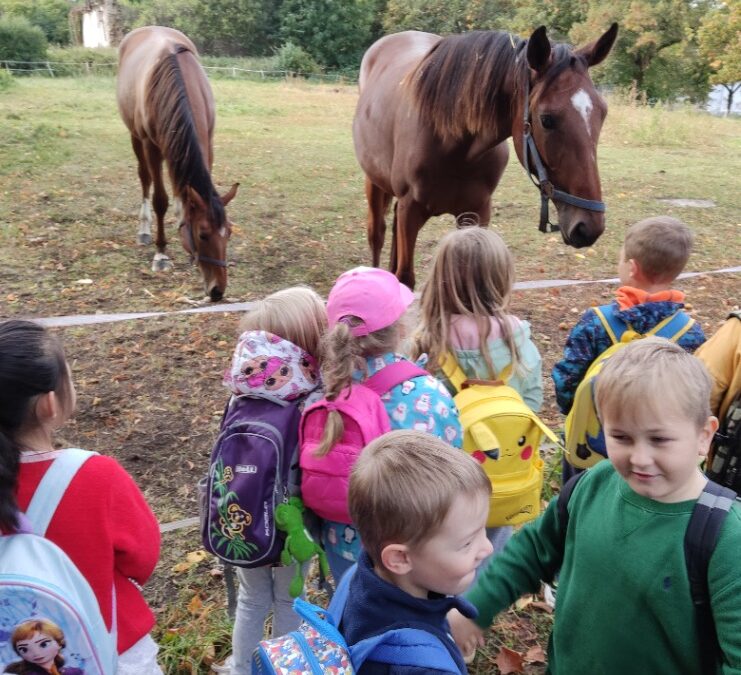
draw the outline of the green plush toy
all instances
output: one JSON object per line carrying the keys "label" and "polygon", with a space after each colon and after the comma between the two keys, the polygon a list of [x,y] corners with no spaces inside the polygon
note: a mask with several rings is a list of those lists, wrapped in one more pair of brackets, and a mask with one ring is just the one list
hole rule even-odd
{"label": "green plush toy", "polygon": [[325,577],[330,573],[325,552],[321,547],[312,537],[304,525],[303,514],[305,508],[301,499],[297,497],[291,497],[288,503],[280,504],[275,511],[275,522],[278,529],[286,533],[286,540],[281,556],[281,563],[286,566],[296,563],[296,573],[289,586],[289,592],[292,597],[298,597],[303,592],[304,582],[301,567],[304,562],[308,561],[316,554],[319,558],[320,569]]}

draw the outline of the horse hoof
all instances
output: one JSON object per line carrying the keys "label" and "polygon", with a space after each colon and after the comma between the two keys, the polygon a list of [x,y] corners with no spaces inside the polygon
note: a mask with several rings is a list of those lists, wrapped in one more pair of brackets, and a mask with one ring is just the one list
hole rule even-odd
{"label": "horse hoof", "polygon": [[171,260],[167,256],[160,254],[156,254],[153,260],[152,265],[152,272],[165,272],[173,269],[173,265]]}
{"label": "horse hoof", "polygon": [[137,244],[144,246],[152,244],[152,238],[150,234],[146,233],[139,233],[137,236]]}

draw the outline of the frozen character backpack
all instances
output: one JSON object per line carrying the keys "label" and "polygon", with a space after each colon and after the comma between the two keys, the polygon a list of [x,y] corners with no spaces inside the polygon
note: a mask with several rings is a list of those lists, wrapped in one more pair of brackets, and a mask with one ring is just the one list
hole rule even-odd
{"label": "frozen character backpack", "polygon": [[593,308],[613,344],[593,361],[576,390],[572,407],[565,420],[565,449],[564,456],[568,463],[579,469],[587,469],[607,457],[604,435],[594,404],[594,389],[595,381],[606,362],[611,356],[633,340],[649,336],[658,336],[677,342],[692,326],[696,321],[681,309],[666,318],[645,334],[638,333],[618,316],[614,303]]}
{"label": "frozen character backpack", "polygon": [[326,675],[350,675],[358,671],[365,661],[369,660],[394,666],[433,670],[459,675],[461,672],[447,649],[437,637],[421,629],[411,628],[394,629],[361,641],[350,647],[338,629],[349,594],[349,585],[356,569],[354,565],[343,577],[327,611],[300,599],[295,600],[294,609],[305,620],[298,630],[284,636],[261,642],[253,654],[252,675]]}
{"label": "frozen character backpack", "polygon": [[527,405],[515,389],[506,385],[511,367],[504,368],[497,381],[467,379],[452,354],[447,353],[441,365],[442,371],[456,390],[454,398],[463,432],[463,448],[480,463],[493,485],[487,527],[496,527],[519,524],[534,519],[541,511],[541,494],[544,472],[544,463],[540,456],[539,449],[543,436],[559,446],[556,436]]}
{"label": "frozen character backpack", "polygon": [[19,514],[19,526],[14,533],[0,536],[0,673],[27,672],[37,665],[38,649],[43,649],[47,657],[53,658],[59,672],[72,675],[114,675],[117,661],[114,610],[114,626],[111,632],[107,630],[95,595],[87,581],[65,553],[44,535],[68,486],[80,468],[94,453],[78,449],[68,449],[56,457],[42,479],[25,514]]}
{"label": "frozen character backpack", "polygon": [[[327,520],[350,524],[351,520],[348,510],[348,490],[351,470],[364,447],[371,441],[391,430],[389,418],[381,396],[399,384],[416,377],[430,375],[426,371],[405,359],[386,366],[361,383],[354,383],[345,389],[332,401],[324,398],[306,409],[301,421],[299,434],[301,479],[301,492],[304,503],[318,515]],[[317,456],[314,451],[321,444],[328,416],[331,411],[337,411],[342,417],[344,429],[341,437],[325,456]]]}
{"label": "frozen character backpack", "polygon": [[279,562],[284,544],[284,537],[276,526],[275,511],[280,504],[288,503],[289,497],[297,491],[297,430],[301,413],[298,401],[287,401],[275,398],[232,397],[225,411],[217,440],[212,450],[207,476],[200,484],[202,541],[206,549],[227,563],[241,567],[258,567]]}

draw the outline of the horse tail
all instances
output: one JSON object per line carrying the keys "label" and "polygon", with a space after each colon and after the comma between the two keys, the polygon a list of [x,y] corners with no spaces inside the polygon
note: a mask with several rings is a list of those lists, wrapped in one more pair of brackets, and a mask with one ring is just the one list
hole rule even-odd
{"label": "horse tail", "polygon": [[149,82],[148,105],[151,112],[158,144],[169,166],[176,193],[187,199],[187,188],[192,187],[209,207],[216,227],[221,227],[225,220],[225,210],[213,184],[196,129],[192,106],[187,93],[180,61],[181,56],[195,61],[195,66],[201,69],[196,57],[186,45],[176,45],[173,51],[160,60],[154,68]]}

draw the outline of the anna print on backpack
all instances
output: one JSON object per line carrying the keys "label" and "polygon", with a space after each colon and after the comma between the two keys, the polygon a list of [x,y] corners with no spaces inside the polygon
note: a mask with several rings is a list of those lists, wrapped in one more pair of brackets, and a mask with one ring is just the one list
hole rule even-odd
{"label": "anna print on backpack", "polygon": [[160,538],[157,521],[132,478],[114,459],[76,448],[55,449],[53,440],[55,432],[72,416],[75,406],[75,390],[62,345],[50,331],[32,321],[10,320],[0,323],[0,549],[0,665],[4,672],[103,675],[162,675],[157,662],[157,646],[149,634],[155,619],[141,592],[158,559]]}

